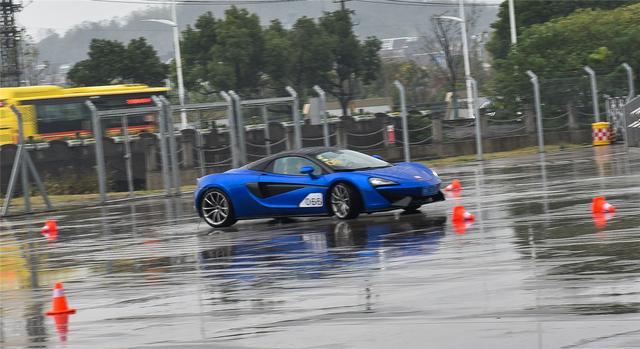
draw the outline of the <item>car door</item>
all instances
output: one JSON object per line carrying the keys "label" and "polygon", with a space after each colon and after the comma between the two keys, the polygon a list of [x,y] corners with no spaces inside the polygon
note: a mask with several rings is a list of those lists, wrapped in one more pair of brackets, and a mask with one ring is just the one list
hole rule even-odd
{"label": "car door", "polygon": [[[317,164],[306,158],[298,156],[285,156],[273,160],[260,176],[257,188],[250,188],[258,201],[265,207],[269,209],[274,216],[307,215],[323,214],[327,212],[325,206],[327,187],[327,180],[323,169]],[[304,166],[311,166],[315,169],[312,175],[300,174],[300,168]]]}

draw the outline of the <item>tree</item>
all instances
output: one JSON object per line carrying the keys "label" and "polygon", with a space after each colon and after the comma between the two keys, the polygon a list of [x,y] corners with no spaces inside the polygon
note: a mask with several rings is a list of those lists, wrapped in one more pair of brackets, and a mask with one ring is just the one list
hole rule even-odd
{"label": "tree", "polygon": [[[442,80],[446,80],[447,84],[445,93],[451,93],[451,103],[453,110],[454,118],[458,118],[459,110],[459,91],[465,83],[465,72],[463,66],[463,59],[464,55],[461,32],[461,26],[459,22],[448,19],[440,18],[443,16],[452,14],[446,12],[432,18],[431,22],[432,26],[431,34],[426,34],[426,48],[428,52],[434,52],[430,56],[434,70],[434,81]],[[477,41],[472,40],[473,36],[468,40],[469,44],[469,56],[471,72],[472,77],[480,84],[483,80],[485,73],[478,52]],[[465,13],[465,17],[467,21],[467,33],[474,33],[478,17],[478,13],[475,7]],[[462,90],[466,91],[463,86]]]}
{"label": "tree", "polygon": [[[199,17],[193,27],[188,26],[183,32],[182,39],[185,83],[187,88],[207,95],[216,93],[220,91],[233,90],[245,96],[255,95],[261,88],[265,56],[265,39],[259,19],[255,14],[251,14],[245,9],[241,9],[234,6],[225,11],[224,19],[216,20],[210,11]],[[274,34],[277,28],[273,26]]]}
{"label": "tree", "polygon": [[220,90],[232,90],[249,95],[259,91],[264,53],[264,40],[259,20],[256,14],[251,14],[245,9],[239,9],[234,6],[225,11],[225,20],[217,21],[215,26],[217,39],[212,49],[211,54],[213,59],[208,62],[207,68],[209,81]]}
{"label": "tree", "polygon": [[68,80],[74,85],[83,86],[106,85],[115,83],[119,83],[123,81],[123,68],[125,60],[126,49],[123,43],[116,41],[101,39],[93,39],[90,44],[89,48],[88,59],[78,62],[72,67],[67,76]]}
{"label": "tree", "polygon": [[382,63],[381,72],[381,79],[384,81],[376,83],[376,90],[384,90],[386,95],[391,95],[398,90],[392,85],[395,80],[400,81],[405,88],[407,101],[408,105],[412,105],[421,104],[427,101],[437,99],[435,95],[446,82],[431,70],[426,67],[418,65],[415,61],[390,61]]}
{"label": "tree", "polygon": [[464,77],[464,73],[460,74],[463,51],[461,40],[456,38],[460,38],[461,32],[459,23],[455,22],[449,20],[445,21],[436,17],[432,19],[434,38],[429,41],[429,45],[438,52],[442,52],[444,57],[445,65],[439,64],[436,57],[432,55],[431,57],[440,73],[447,77],[449,84],[449,90],[452,94],[452,105],[454,113],[454,118],[458,118],[459,107],[458,98],[458,84],[460,80],[460,76]]}
{"label": "tree", "polygon": [[87,86],[106,85],[118,83],[142,83],[150,85],[161,85],[163,80],[167,78],[167,65],[161,62],[152,46],[148,44],[144,38],[132,39],[127,46],[120,42],[116,41],[100,39],[93,39],[89,47],[88,59],[76,63],[68,73],[67,78],[73,84],[79,86]]}
{"label": "tree", "polygon": [[360,42],[353,31],[353,23],[351,19],[351,13],[348,9],[325,13],[319,20],[320,26],[328,36],[333,56],[333,70],[320,81],[319,85],[338,100],[341,106],[343,116],[347,116],[349,103],[353,100],[358,83],[367,84],[374,80],[379,73],[381,61],[377,53],[380,49],[381,43],[376,37],[369,37],[364,42]]}
{"label": "tree", "polygon": [[213,80],[211,73],[208,69],[209,62],[213,59],[212,49],[217,42],[216,21],[211,12],[207,12],[199,17],[193,27],[187,26],[186,30],[182,33],[181,47],[183,60],[183,70],[185,86],[188,90],[196,91],[205,95],[216,93],[215,89],[209,88],[208,84]]}
{"label": "tree", "polygon": [[21,57],[23,70],[22,74],[22,78],[26,81],[27,85],[40,85],[41,75],[43,70],[48,68],[48,64],[41,64],[39,61],[39,51],[31,36],[27,35],[24,38]]}
{"label": "tree", "polygon": [[[514,7],[516,10],[516,27],[520,36],[525,29],[535,24],[544,23],[553,19],[568,16],[576,10],[581,8],[604,9],[610,9],[638,2],[638,0],[617,0],[613,1],[591,0],[564,0],[560,1],[542,0],[538,1],[524,0],[514,0]],[[494,59],[505,59],[511,47],[510,30],[508,10],[508,2],[504,1],[500,6],[497,21],[493,23],[491,27],[495,30],[491,40],[487,43],[487,48],[492,55]]]}
{"label": "tree", "polygon": [[316,83],[340,101],[345,116],[349,102],[353,100],[358,87],[376,79],[380,69],[380,59],[378,55],[380,43],[377,39],[371,38],[361,41],[354,35],[350,11],[339,11],[327,13],[317,22],[307,17],[300,17],[289,31],[278,20],[272,21],[269,26],[263,29],[257,16],[243,9],[231,7],[222,20],[215,20],[210,13],[201,16],[193,27],[188,27],[183,33],[183,43],[187,87],[208,93],[233,89],[246,97],[269,94],[282,94],[285,86],[291,85],[303,96]]}
{"label": "tree", "polygon": [[[581,98],[588,94],[587,80],[581,77],[585,75],[581,67],[588,65],[601,74],[614,71],[624,62],[636,67],[640,65],[640,29],[636,24],[640,14],[640,3],[611,10],[580,10],[566,17],[555,19],[543,24],[533,26],[523,31],[518,42],[517,50],[511,50],[506,58],[497,64],[494,82],[496,94],[504,100],[506,106],[512,105],[522,96],[528,102],[531,91],[531,86],[525,72],[530,69],[537,74],[541,82],[550,81],[549,88],[541,89],[542,97],[546,104],[560,102],[559,97]],[[583,98],[588,103],[590,98]]]}
{"label": "tree", "polygon": [[273,20],[268,28],[264,32],[265,47],[263,60],[264,66],[263,72],[266,76],[267,82],[267,86],[276,91],[282,91],[286,86],[290,84],[291,57],[292,51],[287,31],[278,20]]}
{"label": "tree", "polygon": [[127,46],[125,54],[125,61],[122,68],[122,74],[124,82],[133,83],[144,83],[153,86],[158,86],[162,85],[167,76],[168,70],[168,66],[160,61],[154,48],[146,42],[145,38],[132,39]]}
{"label": "tree", "polygon": [[306,17],[302,17],[297,20],[292,29],[290,35],[291,48],[292,54],[290,76],[290,80],[295,89],[302,92],[320,82],[329,80],[328,74],[332,70],[334,58],[331,49],[331,42],[329,36],[317,25],[313,19]]}

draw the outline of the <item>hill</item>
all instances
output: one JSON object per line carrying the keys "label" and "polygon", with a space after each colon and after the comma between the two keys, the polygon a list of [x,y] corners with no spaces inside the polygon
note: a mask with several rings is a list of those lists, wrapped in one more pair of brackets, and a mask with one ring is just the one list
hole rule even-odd
{"label": "hill", "polygon": [[[100,22],[87,22],[77,26],[62,35],[53,34],[43,39],[37,44],[40,54],[40,61],[49,61],[52,66],[74,63],[85,58],[89,43],[94,38],[102,38],[127,42],[131,39],[143,36],[154,46],[164,60],[172,57],[172,40],[170,27],[157,23],[143,22],[144,19],[159,18],[169,18],[169,9],[165,7],[156,7],[135,12],[124,18]],[[394,5],[374,3],[348,2],[349,8],[355,11],[356,33],[362,37],[373,36],[383,38],[424,35],[429,33],[431,28],[430,17],[446,13],[456,16],[457,8],[449,6],[428,6]],[[273,19],[278,19],[289,28],[300,16],[317,17],[325,11],[334,11],[338,5],[328,2],[305,1],[301,2],[275,3],[242,6],[260,16],[262,24],[266,25]],[[213,12],[216,17],[221,17],[228,6],[212,5],[179,5],[178,20],[181,29],[195,22],[196,18],[207,11]],[[469,14],[474,13],[477,22],[469,31],[469,35],[489,30],[489,26],[496,18],[498,8],[493,6],[479,6],[468,9]]]}

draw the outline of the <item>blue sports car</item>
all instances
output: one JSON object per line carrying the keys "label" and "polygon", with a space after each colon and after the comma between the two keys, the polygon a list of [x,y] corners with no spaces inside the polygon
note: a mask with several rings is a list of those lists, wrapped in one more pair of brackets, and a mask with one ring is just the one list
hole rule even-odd
{"label": "blue sports car", "polygon": [[377,157],[350,150],[327,147],[314,147],[280,153],[223,173],[209,175],[199,178],[195,196],[195,206],[200,216],[212,227],[230,226],[240,219],[322,215],[334,215],[341,219],[354,219],[361,213],[369,213],[402,208],[407,211],[415,211],[424,204],[444,200],[444,196],[440,190],[441,181],[435,172],[422,164],[409,162],[391,164]]}

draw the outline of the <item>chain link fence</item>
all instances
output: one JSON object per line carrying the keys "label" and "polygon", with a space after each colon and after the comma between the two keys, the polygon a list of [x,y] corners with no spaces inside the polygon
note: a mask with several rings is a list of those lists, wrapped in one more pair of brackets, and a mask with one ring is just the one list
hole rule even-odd
{"label": "chain link fence", "polygon": [[[324,145],[325,131],[323,125],[313,125],[308,115],[300,115],[302,102],[294,91],[288,96],[270,99],[243,99],[239,96],[220,102],[168,107],[166,129],[143,130],[124,138],[122,133],[106,135],[103,139],[107,191],[125,191],[130,184],[134,190],[145,190],[167,188],[163,165],[175,163],[182,183],[189,184],[205,174],[221,172],[287,150]],[[451,115],[465,115],[474,114],[461,109],[455,114],[447,104],[408,104],[405,113],[397,105],[391,108],[401,112],[365,113],[344,117],[329,115],[326,119],[329,144],[381,156],[390,161],[402,161],[409,149],[411,161],[451,156],[475,154],[479,137],[486,152],[503,151],[537,144],[536,114],[530,96],[524,96],[518,111],[494,108],[491,99],[479,111],[479,118],[451,119]],[[588,74],[540,80],[542,120],[542,131],[545,143],[589,143],[591,138],[590,128],[595,119],[595,109],[603,115],[602,119],[620,123],[621,108],[613,109],[604,102],[630,93],[624,68],[598,78],[598,107],[594,109],[590,80]],[[25,147],[30,153],[45,182],[52,183],[71,173],[82,173],[85,178],[95,178],[95,137],[78,139],[59,140],[36,144],[26,141]],[[0,191],[6,192],[16,145],[6,144],[0,147]],[[189,129],[179,130],[181,113],[186,113]],[[169,142],[171,133],[175,139],[175,148],[172,152]],[[480,123],[481,133],[477,133],[476,122]],[[129,175],[127,168],[128,158],[131,166]],[[409,145],[405,147],[405,131]],[[406,130],[402,118],[406,117]],[[467,103],[456,103],[464,107]],[[476,95],[475,102],[481,103]]]}

